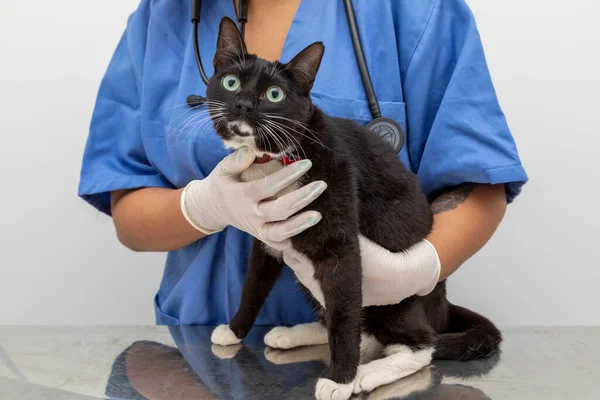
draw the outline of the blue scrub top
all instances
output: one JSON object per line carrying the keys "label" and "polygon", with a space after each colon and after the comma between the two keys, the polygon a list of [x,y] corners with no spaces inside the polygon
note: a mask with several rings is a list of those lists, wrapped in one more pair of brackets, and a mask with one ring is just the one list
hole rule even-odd
{"label": "blue scrub top", "polygon": [[[512,201],[527,180],[513,139],[495,93],[474,19],[464,0],[378,0],[376,8],[371,1],[354,1],[356,14],[368,66],[383,114],[398,121],[407,133],[407,142],[398,156],[420,179],[425,191],[431,196],[440,189],[466,182],[505,184],[508,202]],[[82,165],[79,195],[99,210],[110,215],[110,191],[146,187],[182,188],[193,179],[204,179],[227,153],[209,121],[192,118],[198,115],[185,105],[188,94],[205,94],[205,87],[199,76],[194,57],[190,17],[191,1],[143,0],[131,16],[100,86]],[[215,324],[228,322],[238,309],[253,238],[232,227],[182,249],[169,252],[161,285],[155,299],[156,319],[159,324]],[[286,39],[281,60],[286,62],[312,42],[324,41],[326,50],[312,93],[314,103],[327,113],[366,124],[371,117],[356,62],[342,1],[303,0]],[[255,322],[261,325],[290,325],[314,320],[313,311],[287,267]],[[211,76],[219,23],[223,15],[236,19],[232,0],[204,0],[199,33],[202,55],[207,74]]]}

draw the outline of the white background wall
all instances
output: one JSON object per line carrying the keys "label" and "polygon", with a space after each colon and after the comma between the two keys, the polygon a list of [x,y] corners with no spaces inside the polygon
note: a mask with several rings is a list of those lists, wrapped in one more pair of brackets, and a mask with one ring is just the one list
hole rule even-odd
{"label": "white background wall", "polygon": [[[3,0],[0,5],[0,199],[0,324],[153,324],[152,299],[161,279],[163,254],[136,254],[125,249],[117,241],[111,221],[76,197],[80,163],[97,88],[130,12],[137,6],[137,0],[84,0],[38,1]],[[597,155],[600,144],[597,118],[600,108],[600,29],[596,19],[600,12],[600,2],[593,0],[469,0],[478,22],[495,84],[531,180],[509,211],[492,242],[462,268],[450,281],[450,300],[478,309],[501,325],[600,325],[600,264],[597,253],[600,243],[600,216]]]}

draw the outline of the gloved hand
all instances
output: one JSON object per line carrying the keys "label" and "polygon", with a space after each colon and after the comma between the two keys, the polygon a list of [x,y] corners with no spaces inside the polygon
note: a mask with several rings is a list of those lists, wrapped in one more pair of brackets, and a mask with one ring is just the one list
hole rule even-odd
{"label": "gloved hand", "polygon": [[[438,282],[441,266],[437,252],[431,243],[426,240],[416,244],[405,252],[393,253],[369,240],[365,236],[359,235],[359,243],[363,273],[362,284],[363,306],[385,305],[396,304],[413,295],[425,296],[431,292]],[[318,281],[314,279],[314,268],[310,260],[302,254],[291,248],[286,248],[283,253],[284,262],[292,269],[300,282],[308,288],[318,302],[325,307],[324,298]]]}
{"label": "gloved hand", "polygon": [[[288,239],[316,224],[321,220],[321,214],[315,211],[306,211],[289,218],[294,214],[308,205],[326,189],[326,183],[318,180],[296,190],[291,190],[294,183],[312,167],[310,160],[303,160],[287,166],[280,170],[262,178],[243,183],[240,176],[253,162],[256,156],[247,148],[243,148],[223,159],[206,179],[193,181],[187,185],[181,196],[181,209],[188,222],[197,229],[207,235],[223,230],[228,224],[246,232],[274,248],[282,248]],[[270,199],[281,191],[288,192],[277,199]]]}

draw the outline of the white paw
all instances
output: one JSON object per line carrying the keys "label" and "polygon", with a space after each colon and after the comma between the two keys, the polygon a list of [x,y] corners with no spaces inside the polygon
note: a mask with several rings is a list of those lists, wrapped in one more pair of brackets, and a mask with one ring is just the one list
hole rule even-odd
{"label": "white paw", "polygon": [[223,346],[227,346],[240,343],[242,340],[238,338],[229,327],[228,325],[220,325],[214,330],[211,336],[211,343]]}
{"label": "white paw", "polygon": [[381,383],[382,380],[380,375],[381,373],[385,374],[385,371],[377,371],[376,369],[370,368],[369,363],[364,365],[359,365],[354,383],[353,392],[356,394],[363,392],[369,392],[380,386],[385,383]]}
{"label": "white paw", "polygon": [[328,379],[322,378],[318,380],[316,387],[315,394],[317,400],[346,400],[350,398],[352,394],[352,391],[354,386],[352,382],[347,384],[340,384]]}
{"label": "white paw", "polygon": [[265,344],[270,347],[276,349],[289,349],[297,347],[296,340],[294,333],[291,328],[281,327],[275,327],[265,335],[264,340]]}
{"label": "white paw", "polygon": [[413,374],[423,368],[430,363],[433,348],[421,350],[414,352],[405,346],[399,345],[393,345],[386,348],[384,352],[387,357],[373,361],[367,364],[359,365],[354,383],[354,393],[369,392],[379,387],[393,382]]}

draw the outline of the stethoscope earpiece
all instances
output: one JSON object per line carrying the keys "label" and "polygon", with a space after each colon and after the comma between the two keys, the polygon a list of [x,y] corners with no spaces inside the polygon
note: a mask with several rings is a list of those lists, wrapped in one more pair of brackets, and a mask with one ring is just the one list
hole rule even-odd
{"label": "stethoscope earpiece", "polygon": [[404,132],[401,126],[395,121],[389,118],[382,117],[378,117],[369,122],[366,127],[372,132],[391,145],[397,154],[402,148],[404,144]]}

